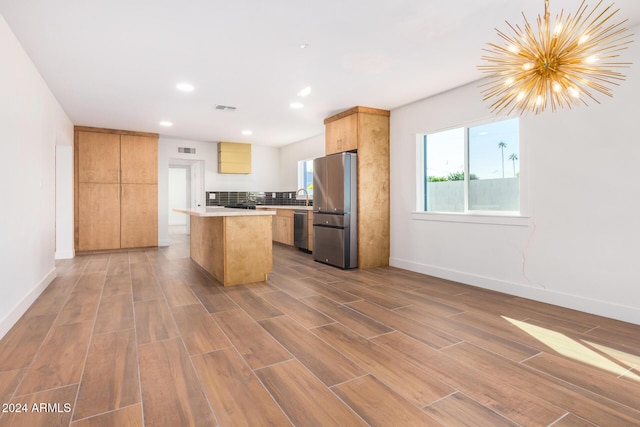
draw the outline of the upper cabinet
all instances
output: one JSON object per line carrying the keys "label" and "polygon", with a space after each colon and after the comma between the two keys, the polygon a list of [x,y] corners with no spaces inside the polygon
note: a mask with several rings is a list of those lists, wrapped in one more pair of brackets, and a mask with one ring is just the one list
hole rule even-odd
{"label": "upper cabinet", "polygon": [[326,155],[343,152],[358,150],[360,144],[370,137],[367,131],[371,130],[371,125],[376,126],[376,123],[387,123],[387,129],[390,112],[387,110],[383,110],[358,106],[335,115],[324,120],[325,128],[325,149]]}
{"label": "upper cabinet", "polygon": [[218,172],[222,174],[249,174],[252,170],[251,144],[227,142],[218,142]]}
{"label": "upper cabinet", "polygon": [[120,159],[121,177],[121,183],[126,184],[136,183],[141,184],[156,184],[158,177],[158,138],[152,136],[126,135],[120,135],[120,151],[121,155]]}
{"label": "upper cabinet", "polygon": [[118,183],[120,179],[120,135],[80,131],[77,132],[76,151],[77,167],[78,165],[77,178],[79,182],[88,183]]}

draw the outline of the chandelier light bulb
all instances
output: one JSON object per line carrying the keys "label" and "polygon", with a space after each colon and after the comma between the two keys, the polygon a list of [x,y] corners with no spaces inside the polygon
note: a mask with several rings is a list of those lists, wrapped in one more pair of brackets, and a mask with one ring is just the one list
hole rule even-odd
{"label": "chandelier light bulb", "polygon": [[599,11],[603,0],[599,0],[595,8],[590,9],[583,0],[575,14],[565,14],[563,9],[552,22],[549,10],[549,0],[544,0],[544,15],[537,15],[537,29],[524,17],[524,25],[513,25],[507,22],[509,32],[496,31],[504,44],[489,43],[482,58],[485,63],[477,68],[488,75],[486,82],[481,85],[484,101],[491,101],[490,109],[497,114],[505,114],[533,112],[539,114],[549,107],[554,111],[559,107],[572,107],[579,104],[587,105],[589,99],[598,103],[597,94],[612,96],[612,86],[617,86],[626,77],[617,70],[630,67],[631,63],[617,61],[620,52],[633,42],[632,37],[623,26],[626,20],[616,23],[612,22],[619,9],[613,9],[613,4]]}

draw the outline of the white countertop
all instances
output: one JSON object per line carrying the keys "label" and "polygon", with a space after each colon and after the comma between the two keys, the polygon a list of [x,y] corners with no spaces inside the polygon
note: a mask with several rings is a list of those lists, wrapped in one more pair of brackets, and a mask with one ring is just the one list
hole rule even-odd
{"label": "white countertop", "polygon": [[308,206],[286,205],[259,205],[255,207],[257,208],[255,209],[280,209],[301,210],[306,210],[311,211],[313,210],[313,206]]}
{"label": "white countertop", "polygon": [[274,210],[270,210],[260,209],[260,210],[227,208],[221,207],[206,207],[208,208],[188,209],[180,209],[174,208],[173,211],[199,217],[214,217],[237,216],[257,216],[273,215],[277,214]]}

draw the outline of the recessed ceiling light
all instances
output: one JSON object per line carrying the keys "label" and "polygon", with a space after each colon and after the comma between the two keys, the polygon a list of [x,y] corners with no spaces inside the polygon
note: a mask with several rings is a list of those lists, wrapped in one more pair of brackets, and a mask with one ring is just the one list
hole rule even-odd
{"label": "recessed ceiling light", "polygon": [[302,49],[304,49],[308,47],[308,44],[307,43],[303,43],[298,46]]}
{"label": "recessed ceiling light", "polygon": [[251,135],[254,133],[250,130],[242,130],[242,132],[240,132],[244,135]]}
{"label": "recessed ceiling light", "polygon": [[291,103],[290,104],[290,108],[295,109],[300,109],[304,107],[304,104],[303,104],[299,102],[293,102]]}
{"label": "recessed ceiling light", "polygon": [[169,121],[162,121],[161,120],[160,125],[165,127],[169,127],[173,125],[173,123]]}
{"label": "recessed ceiling light", "polygon": [[311,87],[307,86],[298,92],[297,95],[300,97],[304,97],[308,96],[311,92]]}
{"label": "recessed ceiling light", "polygon": [[181,91],[188,92],[190,92],[194,90],[194,86],[192,84],[184,82],[183,82],[176,84],[176,88]]}

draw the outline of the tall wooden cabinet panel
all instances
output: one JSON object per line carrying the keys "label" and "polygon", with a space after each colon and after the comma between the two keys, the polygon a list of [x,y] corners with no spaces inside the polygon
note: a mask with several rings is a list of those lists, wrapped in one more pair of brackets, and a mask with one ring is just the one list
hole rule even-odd
{"label": "tall wooden cabinet panel", "polygon": [[120,231],[121,241],[121,248],[127,248],[157,246],[158,226],[158,188],[157,184],[121,184],[121,192],[122,196],[120,209],[121,215],[121,227]]}
{"label": "tall wooden cabinet panel", "polygon": [[344,151],[351,151],[354,144],[343,146],[336,152],[337,146],[332,141],[338,133],[335,127],[356,136],[355,146],[357,150],[358,182],[358,268],[370,268],[389,265],[390,252],[390,190],[389,111],[363,107],[355,107],[325,120],[327,154]]}
{"label": "tall wooden cabinet panel", "polygon": [[120,248],[120,185],[116,183],[78,183],[78,196],[81,201],[77,218],[79,228],[77,250],[81,251]]}
{"label": "tall wooden cabinet panel", "polygon": [[157,246],[158,211],[157,176],[158,135],[134,132],[82,127],[75,127],[75,246],[77,251],[85,251],[140,247]]}
{"label": "tall wooden cabinet panel", "polygon": [[157,184],[158,172],[158,137],[153,137],[126,135],[122,135],[120,142],[120,153],[121,183]]}

